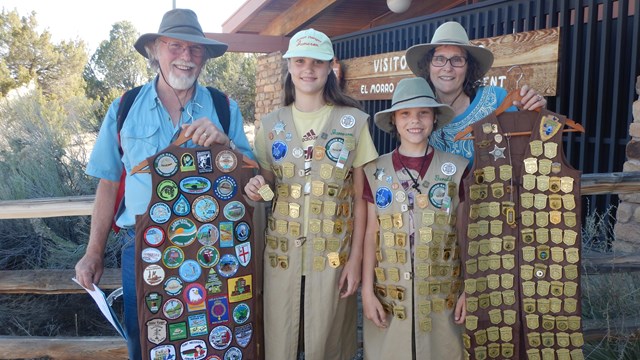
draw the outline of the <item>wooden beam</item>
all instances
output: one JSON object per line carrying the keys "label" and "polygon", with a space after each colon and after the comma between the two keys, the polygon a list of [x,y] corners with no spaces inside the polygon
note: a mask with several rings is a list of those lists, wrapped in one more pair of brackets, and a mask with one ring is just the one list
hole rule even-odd
{"label": "wooden beam", "polygon": [[605,173],[583,174],[581,178],[581,191],[582,195],[615,194],[632,194],[640,192],[640,172],[619,172],[615,173]]}
{"label": "wooden beam", "polygon": [[0,201],[0,219],[46,218],[51,217],[74,216],[91,215],[93,207],[94,196],[76,196],[74,197],[43,198],[35,199]]}
{"label": "wooden beam", "polygon": [[277,35],[275,36],[289,35],[296,31],[315,18],[321,16],[323,12],[340,1],[342,0],[301,0],[296,2],[293,6],[273,20],[270,25],[261,32],[262,35]]}
{"label": "wooden beam", "polygon": [[206,37],[212,39],[225,43],[229,45],[228,52],[255,53],[270,53],[278,51],[285,52],[288,46],[289,38],[282,36],[275,36],[251,34],[241,34],[235,33],[231,34],[225,33],[205,33]]}
{"label": "wooden beam", "polygon": [[243,26],[256,16],[262,8],[273,0],[247,0],[243,5],[222,24],[222,31],[225,33],[232,33],[236,32]]}
{"label": "wooden beam", "polygon": [[[75,275],[75,271],[71,269],[64,270],[46,269],[40,269],[38,270],[6,270],[0,271],[0,294],[62,294],[85,293],[85,290],[71,280]],[[104,271],[99,285],[102,290],[112,290],[121,287],[121,269],[106,268]],[[1,350],[0,354],[5,354]]]}
{"label": "wooden beam", "polygon": [[630,254],[602,253],[588,252],[584,252],[583,257],[582,266],[584,270],[582,274],[591,275],[595,275],[609,273],[614,273],[635,272],[640,271],[640,253]]}
{"label": "wooden beam", "polygon": [[53,359],[78,360],[84,360],[88,359],[97,360],[126,360],[128,357],[127,349],[125,340],[120,337],[48,337],[26,336],[0,336],[0,353],[3,359],[41,358],[46,357]]}

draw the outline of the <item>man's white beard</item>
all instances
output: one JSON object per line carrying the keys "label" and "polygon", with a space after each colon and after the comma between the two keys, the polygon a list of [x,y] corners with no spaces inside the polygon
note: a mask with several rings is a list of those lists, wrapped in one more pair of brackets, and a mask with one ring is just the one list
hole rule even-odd
{"label": "man's white beard", "polygon": [[177,76],[170,72],[168,75],[167,81],[170,86],[177,90],[186,90],[192,87],[196,80],[198,76]]}

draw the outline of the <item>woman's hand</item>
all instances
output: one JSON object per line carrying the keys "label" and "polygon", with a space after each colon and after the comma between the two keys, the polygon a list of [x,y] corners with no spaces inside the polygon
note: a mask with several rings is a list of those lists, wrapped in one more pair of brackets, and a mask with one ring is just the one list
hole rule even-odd
{"label": "woman's hand", "polygon": [[547,106],[547,100],[536,91],[527,85],[523,85],[523,86],[520,90],[520,94],[522,97],[522,101],[514,101],[514,105],[525,110],[533,110]]}

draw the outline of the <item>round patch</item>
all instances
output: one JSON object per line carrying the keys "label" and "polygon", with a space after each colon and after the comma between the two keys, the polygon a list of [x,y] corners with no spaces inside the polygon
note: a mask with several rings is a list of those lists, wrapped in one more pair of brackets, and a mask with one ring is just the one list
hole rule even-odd
{"label": "round patch", "polygon": [[196,237],[199,242],[203,245],[208,246],[214,245],[218,241],[219,237],[219,233],[218,229],[215,225],[211,224],[203,224],[198,230]]}
{"label": "round patch", "polygon": [[150,350],[150,358],[153,359],[176,359],[177,357],[175,349],[176,348],[172,345],[159,345]]}
{"label": "round patch", "polygon": [[194,309],[204,309],[205,307],[206,292],[204,287],[200,284],[196,283],[192,283],[187,286],[183,295],[185,303],[187,304],[187,308],[190,312]]}
{"label": "round patch", "polygon": [[191,206],[189,202],[183,194],[180,194],[178,200],[175,201],[173,205],[173,212],[178,216],[184,216],[188,215],[191,211]]}
{"label": "round patch", "polygon": [[457,170],[457,169],[456,165],[450,162],[446,162],[442,164],[441,169],[442,173],[447,176],[451,176],[455,174]]}
{"label": "round patch", "polygon": [[206,192],[211,188],[211,184],[210,180],[204,177],[194,176],[192,177],[188,177],[181,180],[179,185],[182,192],[190,194],[202,194]]}
{"label": "round patch", "polygon": [[165,277],[165,271],[161,266],[153,264],[155,265],[150,265],[145,268],[143,272],[144,280],[148,285],[154,286],[159,284],[163,281]]}
{"label": "round patch", "polygon": [[439,209],[442,207],[443,200],[446,195],[446,191],[447,189],[445,183],[435,183],[429,190],[429,197],[430,203],[434,206]]}
{"label": "round patch", "polygon": [[181,249],[176,246],[169,246],[164,250],[162,258],[163,263],[166,267],[171,269],[179,267],[183,262],[185,257],[184,253]]}
{"label": "round patch", "polygon": [[162,224],[166,223],[170,219],[171,215],[171,210],[168,204],[159,202],[152,205],[149,211],[149,216],[155,223]]}
{"label": "round patch", "polygon": [[236,238],[240,241],[245,241],[249,238],[251,231],[249,224],[247,222],[241,221],[243,222],[240,222],[236,225],[235,230]]}
{"label": "round patch", "polygon": [[404,202],[406,199],[406,193],[403,191],[400,191],[396,192],[395,198],[397,202]]}
{"label": "round patch", "polygon": [[376,201],[376,206],[379,208],[386,208],[391,204],[393,195],[392,196],[392,192],[389,188],[385,187],[381,187],[377,189],[375,201]]}
{"label": "round patch", "polygon": [[346,114],[348,115],[343,115],[340,121],[340,123],[342,127],[347,129],[352,128],[355,124],[356,120],[355,119],[352,115],[350,115]]}
{"label": "round patch", "polygon": [[180,346],[180,354],[182,360],[204,360],[207,356],[207,343],[204,342],[204,340],[190,340],[183,342]]}
{"label": "round patch", "polygon": [[171,276],[165,281],[163,286],[164,290],[168,295],[173,296],[179,295],[182,291],[183,287],[183,281],[179,278],[175,276]]}
{"label": "round patch", "polygon": [[180,317],[184,311],[184,306],[182,302],[178,299],[173,298],[168,300],[163,306],[163,313],[167,319],[173,320]]}
{"label": "round patch", "polygon": [[158,197],[164,201],[171,201],[177,197],[179,192],[178,191],[178,186],[173,180],[167,179],[162,181],[158,184],[156,188]]}
{"label": "round patch", "polygon": [[175,245],[180,246],[187,246],[194,242],[196,237],[197,230],[196,226],[192,220],[188,218],[176,218],[170,225],[168,231],[168,237],[171,242]]}
{"label": "round patch", "polygon": [[249,318],[250,314],[250,307],[245,303],[240,303],[234,308],[233,313],[233,318],[236,324],[242,324],[246,322]]}
{"label": "round patch", "polygon": [[230,344],[232,340],[232,332],[227,326],[221,325],[214,328],[211,332],[209,336],[209,341],[212,347],[218,350],[222,350],[227,348]]}
{"label": "round patch", "polygon": [[223,212],[225,217],[229,220],[233,221],[237,221],[241,219],[245,214],[245,205],[238,201],[232,201],[227,204],[224,208]]}
{"label": "round patch", "polygon": [[287,144],[281,141],[275,141],[272,145],[272,156],[276,162],[282,160],[286,155],[288,149]]}
{"label": "round patch", "polygon": [[218,249],[212,246],[204,246],[199,249],[197,256],[197,261],[201,266],[206,268],[210,268],[214,266],[218,263],[220,256]]}
{"label": "round patch", "polygon": [[242,353],[240,349],[236,347],[232,347],[225,353],[224,360],[242,360]]}
{"label": "round patch", "polygon": [[304,153],[303,149],[299,147],[296,147],[292,149],[292,154],[294,157],[295,158],[301,158],[304,154]]}
{"label": "round patch", "polygon": [[204,223],[213,221],[217,216],[219,211],[219,207],[217,202],[212,196],[208,195],[202,195],[195,199],[193,203],[192,212],[195,218],[199,221]]}
{"label": "round patch", "polygon": [[331,138],[327,143],[325,147],[327,157],[334,162],[338,160],[344,144],[344,139],[342,138]]}
{"label": "round patch", "polygon": [[159,249],[153,248],[146,248],[142,250],[141,255],[142,260],[147,263],[155,263],[161,260],[162,254]]}
{"label": "round patch", "polygon": [[187,282],[191,282],[195,281],[200,277],[202,270],[197,261],[189,259],[190,260],[185,260],[179,269],[179,274],[182,279]]}
{"label": "round patch", "polygon": [[178,165],[178,160],[176,156],[170,153],[165,153],[158,155],[154,161],[154,168],[157,173],[161,176],[168,177],[173,175],[177,172],[179,164]]}
{"label": "round patch", "polygon": [[207,354],[207,346],[204,340],[195,340],[187,341],[181,344],[180,348],[181,360],[202,360],[206,358]]}
{"label": "round patch", "polygon": [[160,227],[156,226],[151,226],[145,230],[143,237],[146,244],[150,246],[156,247],[162,244],[164,240],[165,236],[164,230]]}
{"label": "round patch", "polygon": [[228,150],[221,150],[216,156],[215,163],[217,168],[221,171],[227,173],[233,171],[237,166],[238,161],[236,155],[232,151]]}
{"label": "round patch", "polygon": [[221,258],[217,265],[217,269],[219,274],[224,277],[228,278],[235,275],[239,267],[239,263],[237,259],[234,255],[230,254],[224,254]]}
{"label": "round patch", "polygon": [[221,200],[228,200],[232,198],[236,194],[237,190],[237,183],[233,177],[226,175],[222,175],[215,180],[213,187],[213,191],[215,196]]}

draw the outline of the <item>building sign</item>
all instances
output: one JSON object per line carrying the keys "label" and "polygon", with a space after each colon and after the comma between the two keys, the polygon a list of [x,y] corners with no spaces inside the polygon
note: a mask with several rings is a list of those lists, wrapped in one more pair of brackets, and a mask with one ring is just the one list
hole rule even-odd
{"label": "building sign", "polygon": [[[511,90],[526,84],[532,87],[545,96],[555,96],[557,87],[559,56],[559,28],[553,28],[519,33],[484,39],[473,40],[472,43],[490,49],[494,55],[494,61],[493,66],[484,79],[485,85],[495,85]],[[340,61],[344,75],[344,89],[347,94],[359,100],[380,100],[391,99],[398,81],[403,78],[413,76],[406,62],[405,51],[399,51]]]}

